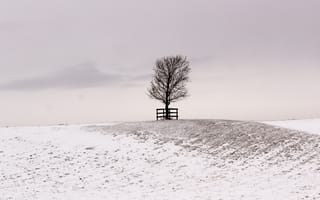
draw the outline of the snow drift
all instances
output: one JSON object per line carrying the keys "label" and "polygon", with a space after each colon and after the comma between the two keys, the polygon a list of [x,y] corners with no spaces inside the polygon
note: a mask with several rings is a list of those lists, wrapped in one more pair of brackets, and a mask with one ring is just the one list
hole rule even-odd
{"label": "snow drift", "polygon": [[320,199],[320,136],[286,129],[255,122],[230,121],[222,120],[180,120],[170,121],[126,123],[111,125],[71,126],[16,128],[0,128],[0,199],[162,199],[287,199]]}

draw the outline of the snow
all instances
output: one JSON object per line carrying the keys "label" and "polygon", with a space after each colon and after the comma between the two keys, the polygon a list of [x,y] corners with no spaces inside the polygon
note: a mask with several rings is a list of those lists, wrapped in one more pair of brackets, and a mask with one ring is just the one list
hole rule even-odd
{"label": "snow", "polygon": [[305,119],[303,120],[295,120],[277,121],[268,121],[264,122],[264,123],[276,126],[292,129],[306,132],[314,134],[319,134],[320,136],[320,119]]}
{"label": "snow", "polygon": [[315,135],[310,135],[253,122],[198,120],[182,120],[169,122],[149,122],[91,125],[56,126],[44,127],[20,127],[0,128],[0,200],[13,199],[109,199],[175,199],[238,199],[320,199],[320,150],[318,145],[320,137]]}

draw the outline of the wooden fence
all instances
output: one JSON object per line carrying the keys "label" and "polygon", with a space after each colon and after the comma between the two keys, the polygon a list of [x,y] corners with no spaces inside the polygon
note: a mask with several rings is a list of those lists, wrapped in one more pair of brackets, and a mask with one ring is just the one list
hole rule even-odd
{"label": "wooden fence", "polygon": [[[156,109],[156,119],[159,120],[165,120],[166,118],[166,110],[163,108],[158,108],[160,109]],[[169,108],[169,120],[176,119],[174,120],[178,120],[178,108]]]}

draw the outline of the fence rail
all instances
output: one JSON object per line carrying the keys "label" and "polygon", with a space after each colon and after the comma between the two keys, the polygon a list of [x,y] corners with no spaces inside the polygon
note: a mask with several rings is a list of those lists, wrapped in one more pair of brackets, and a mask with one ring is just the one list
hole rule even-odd
{"label": "fence rail", "polygon": [[[162,108],[158,108],[157,110],[156,108],[156,119],[159,120],[165,120],[166,118],[166,109]],[[168,113],[168,119],[171,120],[173,119],[178,120],[178,108],[169,108]]]}

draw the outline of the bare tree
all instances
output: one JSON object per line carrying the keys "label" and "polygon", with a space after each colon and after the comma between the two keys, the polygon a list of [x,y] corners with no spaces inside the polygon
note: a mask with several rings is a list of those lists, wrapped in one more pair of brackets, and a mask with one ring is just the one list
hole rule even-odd
{"label": "bare tree", "polygon": [[165,57],[157,60],[154,70],[154,74],[153,79],[151,82],[151,86],[148,90],[148,94],[150,98],[158,100],[165,104],[166,115],[164,119],[169,119],[169,105],[172,103],[182,99],[188,96],[188,92],[186,88],[186,84],[189,80],[189,74],[190,70],[189,63],[186,57],[179,55],[175,56]]}

